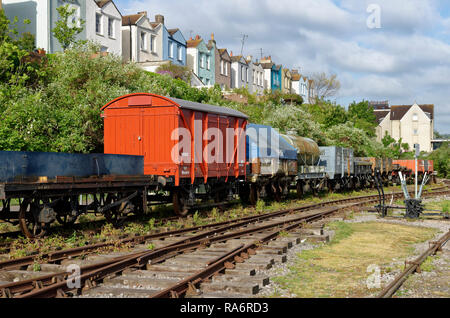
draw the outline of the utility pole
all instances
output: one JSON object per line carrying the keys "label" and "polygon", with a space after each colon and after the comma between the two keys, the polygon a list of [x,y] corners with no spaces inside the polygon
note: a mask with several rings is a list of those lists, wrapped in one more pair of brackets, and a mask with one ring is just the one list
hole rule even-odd
{"label": "utility pole", "polygon": [[418,158],[420,155],[420,146],[419,144],[415,144],[414,146],[415,150],[415,198],[418,199]]}
{"label": "utility pole", "polygon": [[248,37],[249,36],[244,34],[242,39],[241,41],[242,45],[240,54],[242,57],[243,53],[243,50],[245,42]]}

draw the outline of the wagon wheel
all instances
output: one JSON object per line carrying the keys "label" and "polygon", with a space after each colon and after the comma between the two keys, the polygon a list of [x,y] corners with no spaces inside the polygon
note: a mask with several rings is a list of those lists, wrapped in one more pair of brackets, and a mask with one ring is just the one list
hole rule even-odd
{"label": "wagon wheel", "polygon": [[240,199],[244,204],[248,204],[250,200],[250,186],[247,184],[243,185],[242,184],[239,188],[239,195]]}
{"label": "wagon wheel", "polygon": [[38,217],[40,209],[39,203],[32,199],[27,198],[20,204],[19,219],[19,225],[22,231],[26,237],[31,239],[44,237],[48,231],[49,224],[43,223],[38,222]]}
{"label": "wagon wheel", "polygon": [[300,181],[298,182],[297,183],[296,187],[297,193],[297,197],[299,200],[303,199],[303,185],[301,181]]}
{"label": "wagon wheel", "polygon": [[188,214],[189,210],[189,209],[186,203],[186,197],[179,191],[173,191],[172,197],[173,201],[174,212],[180,217],[184,217]]}
{"label": "wagon wheel", "polygon": [[[78,217],[78,212],[79,206],[78,199],[75,195],[75,197],[65,198],[59,203],[55,206],[55,209],[57,213],[56,218],[59,223],[65,227],[71,227],[76,221]],[[75,215],[72,213],[76,211]]]}
{"label": "wagon wheel", "polygon": [[334,191],[332,183],[330,180],[327,180],[326,183],[327,193],[329,194],[333,193],[333,189]]}
{"label": "wagon wheel", "polygon": [[274,198],[276,202],[281,202],[282,200],[282,191],[279,183],[274,183],[271,188],[273,195]]}
{"label": "wagon wheel", "polygon": [[256,205],[259,199],[260,195],[259,191],[259,187],[255,184],[252,184],[250,187],[250,195],[249,200],[250,198],[250,204],[252,205]]}
{"label": "wagon wheel", "polygon": [[[126,217],[133,209],[133,205],[129,201],[125,201],[118,206],[114,207],[103,212],[103,214],[108,223],[112,223],[115,227],[119,227],[125,221]],[[104,202],[105,206],[109,205],[122,199],[122,195],[108,194]]]}
{"label": "wagon wheel", "polygon": [[220,203],[225,202],[228,196],[228,189],[226,188],[220,190],[215,192],[214,198],[214,202],[216,203]]}

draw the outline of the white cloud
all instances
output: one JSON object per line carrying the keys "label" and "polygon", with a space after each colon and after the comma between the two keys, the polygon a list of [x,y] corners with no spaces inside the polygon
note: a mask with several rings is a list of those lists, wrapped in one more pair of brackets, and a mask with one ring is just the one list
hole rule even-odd
{"label": "white cloud", "polygon": [[[450,104],[447,91],[450,84],[450,45],[440,38],[444,34],[450,34],[450,17],[442,17],[438,6],[449,6],[441,0],[236,0],[223,1],[205,0],[115,0],[124,15],[146,10],[151,17],[157,14],[164,14],[169,28],[179,27],[187,37],[198,34],[207,39],[213,31],[219,46],[228,48],[236,54],[240,52],[242,35],[249,35],[244,48],[244,54],[259,57],[261,47],[266,55],[272,55],[276,62],[292,68],[300,68],[302,73],[307,74],[324,71],[336,73],[342,82],[342,88],[337,102],[362,99],[390,100],[394,103],[409,104],[417,100],[421,103],[434,103],[436,107],[436,126],[441,132],[450,133]],[[371,2],[381,6],[381,29],[369,29],[365,23],[369,15],[365,10]]]}

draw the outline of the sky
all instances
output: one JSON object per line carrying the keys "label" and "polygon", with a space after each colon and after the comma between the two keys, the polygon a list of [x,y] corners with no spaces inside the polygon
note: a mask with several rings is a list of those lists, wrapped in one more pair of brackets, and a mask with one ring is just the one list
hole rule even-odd
{"label": "sky", "polygon": [[242,47],[242,39],[246,34],[243,50],[245,56],[252,55],[256,60],[269,54],[276,63],[292,69],[299,69],[301,73],[308,76],[321,72],[336,74],[341,83],[339,94],[332,99],[344,107],[353,101],[370,100],[389,100],[391,105],[435,104],[435,130],[444,134],[450,134],[450,1],[446,0],[227,0],[114,0],[122,15],[146,11],[153,22],[155,14],[163,14],[167,28],[180,28],[187,39],[198,34],[208,41],[213,32],[219,48],[226,48],[235,55],[240,54]]}

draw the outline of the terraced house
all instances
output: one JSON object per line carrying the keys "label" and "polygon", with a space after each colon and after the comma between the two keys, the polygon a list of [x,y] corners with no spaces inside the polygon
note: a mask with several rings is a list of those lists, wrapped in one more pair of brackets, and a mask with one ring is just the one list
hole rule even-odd
{"label": "terraced house", "polygon": [[213,86],[215,83],[215,54],[216,46],[214,42],[206,44],[202,38],[198,34],[194,39],[190,38],[187,42],[187,65],[200,80],[205,86]]}
{"label": "terraced house", "polygon": [[183,35],[179,29],[166,29],[164,16],[160,15],[155,15],[155,21],[151,22],[147,15],[146,10],[134,15],[124,16],[122,19],[122,42],[123,60],[136,62],[145,70],[154,72],[160,66],[164,64],[171,63],[182,66],[186,65],[186,41]]}
{"label": "terraced house", "polygon": [[289,69],[282,69],[282,93],[287,94],[291,94],[292,88],[292,75]]}
{"label": "terraced house", "polygon": [[[35,38],[37,48],[43,49],[50,53],[54,53],[62,50],[61,45],[55,37],[52,32],[59,18],[57,8],[63,5],[67,5],[76,10],[71,22],[80,26],[80,18],[86,22],[83,31],[77,36],[77,40],[90,40],[98,43],[101,47],[101,51],[121,56],[122,52],[121,14],[112,0],[7,0],[3,0],[3,8],[7,17],[12,20],[17,16],[19,20],[18,29],[33,34]],[[27,25],[21,23],[26,19],[32,22]]]}
{"label": "terraced house", "polygon": [[308,85],[308,81],[307,77],[301,75],[298,70],[291,70],[292,80],[292,93],[294,93],[301,96],[304,102],[304,103],[308,103],[308,88],[307,90]]}
{"label": "terraced house", "polygon": [[282,66],[280,65],[276,65],[272,60],[271,56],[267,57],[264,57],[264,58],[260,60],[260,65],[261,64],[264,70],[264,78],[265,82],[264,85],[266,89],[273,91],[281,91],[282,87],[281,88],[282,82]]}
{"label": "terraced house", "polygon": [[249,76],[250,76],[248,89],[250,93],[258,95],[258,96],[263,95],[264,91],[264,70],[262,66],[259,62],[256,62],[256,63],[252,61],[252,56],[248,56],[246,60],[248,65],[249,65]]}
{"label": "terraced house", "polygon": [[227,49],[218,49],[214,37],[213,33],[210,41],[214,41],[215,51],[215,83],[219,85],[222,90],[229,90],[231,87],[231,65],[232,61]]}
{"label": "terraced house", "polygon": [[233,56],[231,51],[231,58],[232,62],[231,67],[232,88],[249,88],[250,78],[250,72],[249,65],[245,58],[241,55],[237,56]]}

